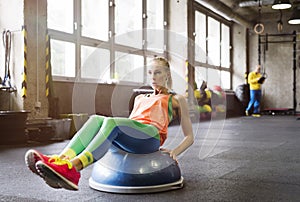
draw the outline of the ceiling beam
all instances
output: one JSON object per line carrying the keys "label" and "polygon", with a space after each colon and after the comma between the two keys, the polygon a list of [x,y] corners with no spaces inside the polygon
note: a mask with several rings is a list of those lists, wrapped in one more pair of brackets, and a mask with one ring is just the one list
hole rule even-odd
{"label": "ceiling beam", "polygon": [[232,9],[220,1],[218,0],[195,0],[199,3],[217,13],[241,25],[246,27],[247,28],[253,28],[253,23],[252,23],[233,11],[232,10]]}

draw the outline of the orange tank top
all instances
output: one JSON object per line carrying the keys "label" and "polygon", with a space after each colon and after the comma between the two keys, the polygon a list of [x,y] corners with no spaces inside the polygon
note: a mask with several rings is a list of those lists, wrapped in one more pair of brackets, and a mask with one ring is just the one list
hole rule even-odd
{"label": "orange tank top", "polygon": [[150,124],[154,126],[158,129],[160,136],[160,145],[162,145],[165,141],[167,137],[167,132],[169,123],[172,119],[172,95],[167,95],[163,94],[153,95],[148,94],[142,97],[141,97],[135,101],[133,110],[132,111],[129,117],[130,119],[138,121],[144,124]]}

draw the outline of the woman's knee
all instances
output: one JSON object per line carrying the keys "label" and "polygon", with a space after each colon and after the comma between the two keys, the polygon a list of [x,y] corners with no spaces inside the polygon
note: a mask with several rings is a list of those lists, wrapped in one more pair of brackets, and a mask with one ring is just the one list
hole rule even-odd
{"label": "woman's knee", "polygon": [[90,114],[89,119],[100,119],[101,116],[94,114],[92,115],[91,116]]}
{"label": "woman's knee", "polygon": [[90,116],[89,117],[88,121],[94,122],[95,121],[101,123],[105,117],[98,115],[95,114]]}
{"label": "woman's knee", "polygon": [[114,130],[117,125],[117,124],[113,117],[106,117],[103,119],[103,123],[102,126],[103,130],[108,131],[106,130],[110,131],[108,130]]}
{"label": "woman's knee", "polygon": [[111,117],[105,117],[104,121],[103,119],[103,124],[110,125],[114,124],[114,119]]}

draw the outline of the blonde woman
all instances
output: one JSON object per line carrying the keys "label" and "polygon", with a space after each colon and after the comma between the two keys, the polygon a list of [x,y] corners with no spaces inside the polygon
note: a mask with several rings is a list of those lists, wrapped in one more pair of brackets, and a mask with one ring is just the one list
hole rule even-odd
{"label": "blonde woman", "polygon": [[[25,159],[26,163],[30,170],[42,177],[48,185],[54,188],[63,188],[71,190],[77,190],[80,177],[80,171],[103,157],[112,144],[130,153],[142,154],[155,152],[160,149],[169,153],[172,158],[176,160],[178,155],[185,151],[189,147],[193,144],[194,138],[186,100],[183,96],[171,93],[172,82],[170,66],[167,60],[161,57],[157,57],[152,60],[150,68],[148,72],[151,80],[151,85],[154,90],[154,93],[138,95],[135,99],[134,106],[129,118],[111,117],[107,117],[96,115],[92,115],[89,119],[76,134],[62,152],[58,155],[46,156],[33,149],[26,152]],[[180,121],[184,136],[178,146],[172,149],[162,148],[163,144],[167,138],[167,130],[170,122],[174,116],[178,116]]]}

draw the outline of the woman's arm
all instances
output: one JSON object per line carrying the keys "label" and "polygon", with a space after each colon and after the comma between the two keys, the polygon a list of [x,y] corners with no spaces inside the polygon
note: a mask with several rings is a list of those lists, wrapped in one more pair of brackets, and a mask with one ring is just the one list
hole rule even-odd
{"label": "woman's arm", "polygon": [[177,156],[183,152],[189,147],[193,144],[194,140],[194,136],[192,128],[192,124],[190,119],[188,107],[187,103],[184,97],[180,95],[175,95],[173,99],[174,99],[173,104],[173,108],[177,108],[178,110],[180,122],[180,124],[182,128],[184,136],[184,138],[177,147],[170,151],[168,151],[173,159],[176,160]]}

